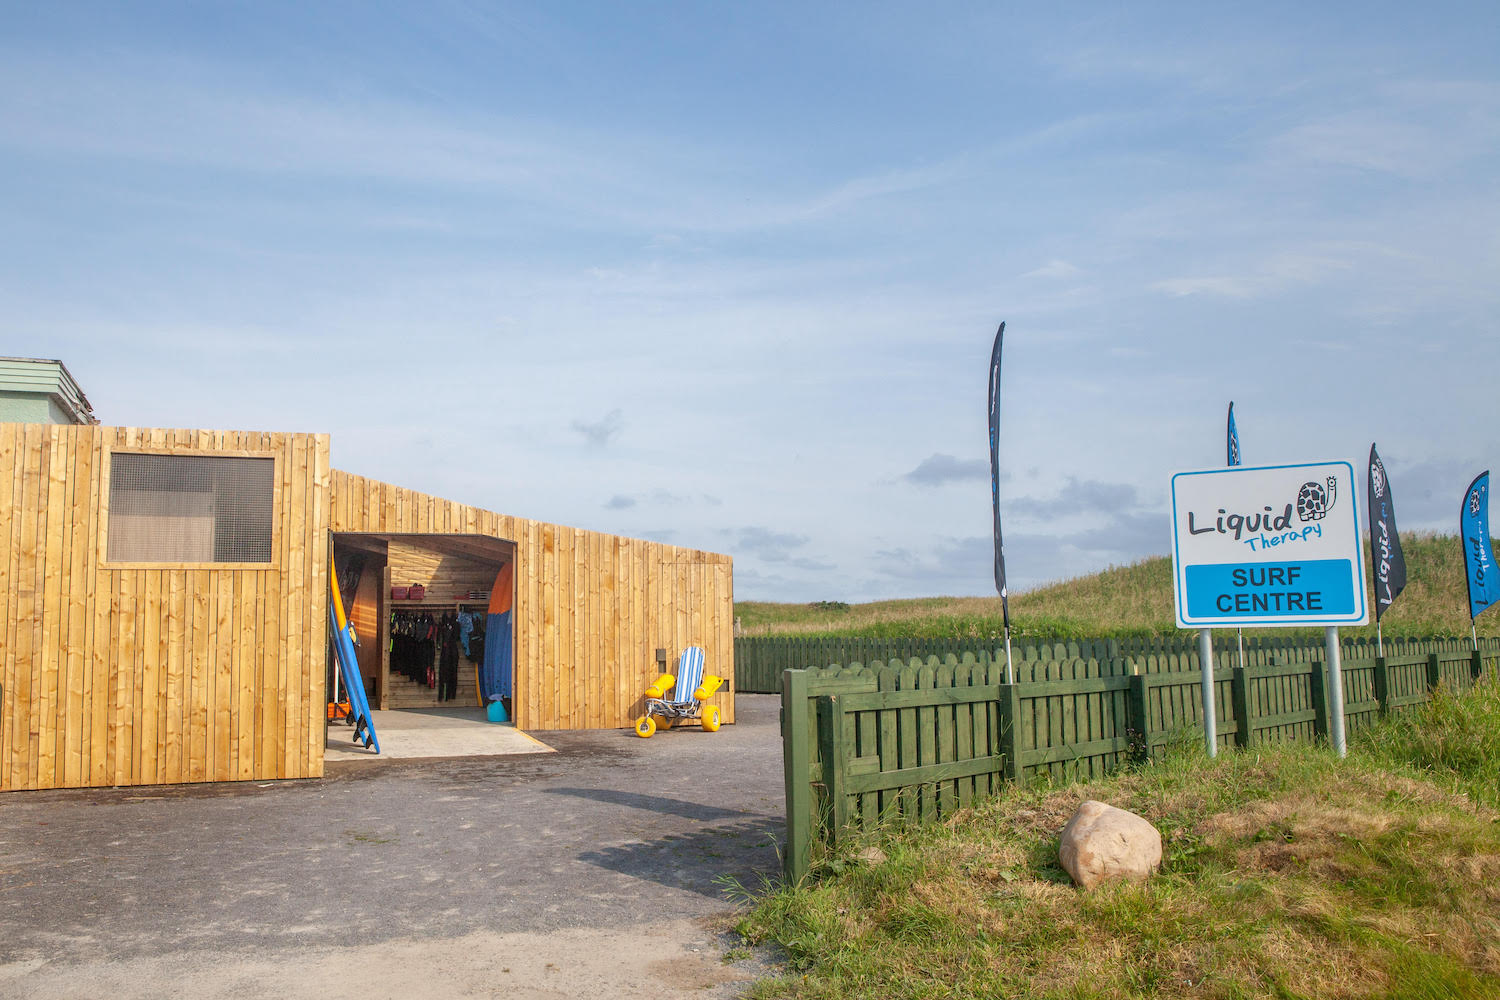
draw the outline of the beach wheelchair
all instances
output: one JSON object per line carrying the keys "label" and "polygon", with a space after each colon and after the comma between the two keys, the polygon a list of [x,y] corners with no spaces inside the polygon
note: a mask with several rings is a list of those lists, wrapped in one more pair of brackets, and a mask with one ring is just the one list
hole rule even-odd
{"label": "beach wheelchair", "polygon": [[[662,673],[645,692],[645,714],[636,720],[634,730],[641,738],[649,738],[660,728],[669,729],[681,721],[698,719],[706,732],[718,731],[722,722],[718,706],[702,704],[717,692],[725,682],[724,678],[704,674],[705,653],[702,647],[690,646],[683,651],[676,676]],[[668,694],[675,690],[675,697]]]}

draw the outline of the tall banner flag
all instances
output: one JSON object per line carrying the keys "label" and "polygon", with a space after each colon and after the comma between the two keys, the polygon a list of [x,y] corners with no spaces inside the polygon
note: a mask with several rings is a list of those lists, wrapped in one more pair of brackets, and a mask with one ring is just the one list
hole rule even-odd
{"label": "tall banner flag", "polygon": [[1488,526],[1488,501],[1489,471],[1485,470],[1473,481],[1466,492],[1460,516],[1460,531],[1465,557],[1471,618],[1471,634],[1474,619],[1491,606],[1500,602],[1500,573],[1495,565]]}
{"label": "tall banner flag", "polygon": [[998,439],[1002,345],[1005,323],[1001,321],[994,340],[990,363],[988,387],[988,416],[989,442],[992,486],[994,564],[995,585],[1002,602],[1002,613],[1005,632],[1007,683],[1013,678],[1010,661],[1010,626],[1000,511],[998,499]]}
{"label": "tall banner flag", "polygon": [[1231,400],[1228,408],[1227,427],[1227,466],[1241,466],[1241,459],[1240,444],[1234,414],[1234,405]]}
{"label": "tall banner flag", "polygon": [[[1241,465],[1241,455],[1240,444],[1234,417],[1234,404],[1231,400],[1228,409],[1226,432],[1226,440],[1227,466],[1232,467]],[[1243,636],[1243,629],[1237,629],[1237,643],[1239,666],[1244,667]]]}
{"label": "tall banner flag", "polygon": [[1373,442],[1369,454],[1368,479],[1369,521],[1377,628],[1381,616],[1406,586],[1406,568],[1397,530],[1392,493],[1386,472]]}

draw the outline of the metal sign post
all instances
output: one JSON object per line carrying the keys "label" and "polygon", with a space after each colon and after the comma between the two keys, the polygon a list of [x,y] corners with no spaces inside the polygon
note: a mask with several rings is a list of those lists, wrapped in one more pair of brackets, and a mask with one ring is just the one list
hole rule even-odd
{"label": "metal sign post", "polygon": [[1199,651],[1202,676],[1202,689],[1203,721],[1207,754],[1211,758],[1216,757],[1217,749],[1216,717],[1214,693],[1214,660],[1212,640],[1212,629],[1199,629]]}
{"label": "metal sign post", "polygon": [[1174,600],[1178,627],[1199,630],[1206,739],[1210,756],[1215,753],[1212,627],[1322,627],[1326,628],[1330,741],[1342,756],[1345,744],[1338,626],[1368,623],[1362,549],[1353,466],[1346,461],[1279,466],[1226,468],[1176,473],[1172,478]]}
{"label": "metal sign post", "polygon": [[1331,744],[1340,758],[1346,757],[1346,748],[1343,687],[1341,677],[1341,650],[1338,626],[1325,627],[1325,644],[1327,685],[1329,704],[1329,735]]}

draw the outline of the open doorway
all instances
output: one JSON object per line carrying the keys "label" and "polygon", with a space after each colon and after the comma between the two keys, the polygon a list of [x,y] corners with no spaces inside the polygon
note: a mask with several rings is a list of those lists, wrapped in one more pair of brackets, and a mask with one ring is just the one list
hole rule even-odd
{"label": "open doorway", "polygon": [[[378,712],[409,712],[477,721],[504,721],[512,718],[512,679],[516,636],[512,627],[516,547],[512,542],[482,536],[433,534],[334,533],[332,541],[344,605],[358,640],[354,646],[370,707]],[[338,713],[332,694],[336,680],[330,676],[330,716]],[[330,730],[330,747],[338,735]]]}

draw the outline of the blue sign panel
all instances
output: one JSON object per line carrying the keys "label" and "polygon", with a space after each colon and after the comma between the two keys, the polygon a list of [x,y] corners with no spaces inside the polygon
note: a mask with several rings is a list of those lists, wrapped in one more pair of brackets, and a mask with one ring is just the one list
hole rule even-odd
{"label": "blue sign panel", "polygon": [[1348,560],[1326,559],[1301,562],[1193,565],[1184,567],[1189,619],[1232,618],[1255,619],[1272,616],[1321,620],[1329,615],[1347,616],[1355,611],[1354,568]]}

